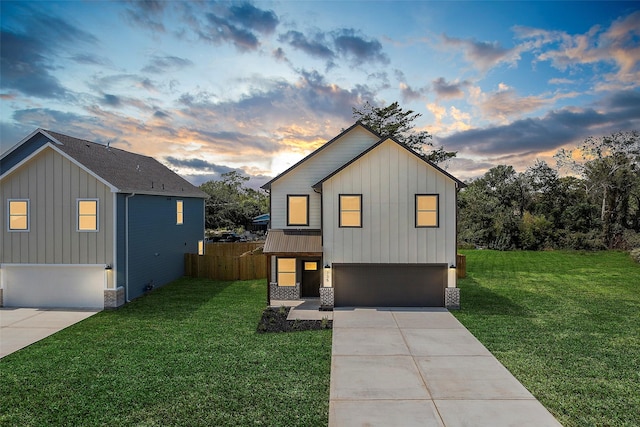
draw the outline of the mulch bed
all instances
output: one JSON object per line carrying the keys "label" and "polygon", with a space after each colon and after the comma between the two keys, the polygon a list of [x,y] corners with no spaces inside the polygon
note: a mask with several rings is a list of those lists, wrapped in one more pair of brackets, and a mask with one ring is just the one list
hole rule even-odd
{"label": "mulch bed", "polygon": [[264,311],[257,328],[257,333],[278,332],[285,332],[330,329],[332,329],[332,320],[325,319],[323,320],[286,320],[291,307],[283,307],[277,308],[267,307]]}

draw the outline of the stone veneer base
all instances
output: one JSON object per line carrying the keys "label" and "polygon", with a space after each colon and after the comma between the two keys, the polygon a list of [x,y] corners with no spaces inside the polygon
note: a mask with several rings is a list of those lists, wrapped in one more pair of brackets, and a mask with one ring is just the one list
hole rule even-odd
{"label": "stone veneer base", "polygon": [[334,306],[334,288],[330,287],[320,287],[320,298],[321,308],[333,308]]}
{"label": "stone veneer base", "polygon": [[125,292],[124,287],[119,287],[116,289],[104,289],[104,309],[116,308],[124,305],[125,301]]}
{"label": "stone veneer base", "polygon": [[454,309],[459,311],[460,307],[460,289],[456,288],[447,287],[445,290],[445,307],[450,310]]}
{"label": "stone veneer base", "polygon": [[278,284],[274,282],[269,283],[270,290],[269,288],[270,293],[269,294],[271,300],[300,300],[300,283],[298,283],[294,286],[278,286]]}

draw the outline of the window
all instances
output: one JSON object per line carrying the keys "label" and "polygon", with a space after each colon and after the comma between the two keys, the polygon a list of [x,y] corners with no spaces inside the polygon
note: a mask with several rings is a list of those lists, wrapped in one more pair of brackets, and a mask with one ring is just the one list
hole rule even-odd
{"label": "window", "polygon": [[307,271],[316,271],[318,268],[318,263],[315,261],[311,262],[304,262],[304,270]]}
{"label": "window", "polygon": [[278,272],[278,286],[295,286],[296,282],[296,258],[278,258],[277,268]]}
{"label": "window", "polygon": [[183,201],[181,200],[177,200],[176,203],[176,224],[178,225],[182,225],[183,223]]}
{"label": "window", "polygon": [[8,200],[8,231],[29,231],[29,199],[23,199],[21,200]]}
{"label": "window", "polygon": [[293,226],[297,225],[302,226],[309,226],[309,208],[308,210],[309,199],[309,195],[287,195],[287,226]]}
{"label": "window", "polygon": [[339,224],[340,227],[351,227],[358,228],[362,227],[362,195],[339,195],[339,211],[340,209]]}
{"label": "window", "polygon": [[203,240],[199,240],[198,243],[198,255],[204,255],[205,249],[204,242]]}
{"label": "window", "polygon": [[416,195],[416,227],[439,227],[439,217],[438,212],[439,196],[437,195]]}
{"label": "window", "polygon": [[98,199],[78,199],[77,203],[78,211],[78,231],[98,231]]}

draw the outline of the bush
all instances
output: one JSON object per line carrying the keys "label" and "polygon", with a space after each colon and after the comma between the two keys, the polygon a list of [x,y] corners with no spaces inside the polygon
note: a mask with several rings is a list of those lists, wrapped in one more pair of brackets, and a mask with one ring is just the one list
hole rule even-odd
{"label": "bush", "polygon": [[630,251],[630,253],[631,257],[638,263],[640,263],[640,248],[636,248]]}

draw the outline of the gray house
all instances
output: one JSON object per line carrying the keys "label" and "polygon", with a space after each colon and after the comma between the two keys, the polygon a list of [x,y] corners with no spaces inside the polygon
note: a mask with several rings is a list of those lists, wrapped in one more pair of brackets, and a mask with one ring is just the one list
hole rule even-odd
{"label": "gray house", "polygon": [[0,156],[0,179],[2,239],[0,245],[0,305],[30,307],[81,307],[104,308],[117,307],[155,287],[161,286],[184,275],[184,253],[202,251],[204,235],[204,193],[152,158],[50,131],[38,129]]}
{"label": "gray house", "polygon": [[356,123],[262,187],[270,193],[270,213],[271,225],[264,248],[270,269],[268,279],[269,299],[300,299],[320,297],[324,306],[441,306],[454,307],[459,305],[459,291],[456,285],[456,254],[457,191],[465,184],[393,138],[382,137],[360,123]]}

